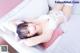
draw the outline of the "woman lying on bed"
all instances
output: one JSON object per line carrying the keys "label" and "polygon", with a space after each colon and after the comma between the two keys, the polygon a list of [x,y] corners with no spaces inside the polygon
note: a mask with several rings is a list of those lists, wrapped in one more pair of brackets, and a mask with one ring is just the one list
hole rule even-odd
{"label": "woman lying on bed", "polygon": [[[17,32],[19,37],[18,38],[20,39],[18,39],[20,43],[22,43],[23,45],[23,43],[27,45],[28,46],[34,46],[39,44],[48,42],[51,38],[54,30],[60,25],[58,24],[62,24],[60,23],[64,22],[65,18],[70,15],[71,9],[71,7],[69,6],[62,7],[64,6],[60,4],[61,5],[55,5],[55,9],[54,9],[51,11],[50,11],[48,15],[43,15],[38,18],[40,19],[30,20],[32,19],[29,20],[25,19],[20,21],[23,23],[21,23],[15,26],[17,26]],[[63,11],[62,9],[63,7]],[[66,11],[67,10],[69,11]]]}
{"label": "woman lying on bed", "polygon": [[[43,15],[40,17],[38,18],[40,19],[37,19],[30,21],[23,20],[23,23],[22,23],[17,26],[17,31],[18,35],[21,40],[20,42],[22,42],[28,46],[33,46],[38,44],[47,42],[51,39],[53,32],[57,27],[59,24],[63,22],[64,16],[63,17],[62,12],[57,12],[59,13],[55,12],[56,14],[60,13],[61,14],[57,16],[59,16],[57,19],[54,13],[52,13],[52,11],[48,14],[50,15]],[[22,41],[22,39],[23,39],[23,40]]]}
{"label": "woman lying on bed", "polygon": [[64,22],[65,18],[67,20],[70,15],[71,11],[71,6],[66,5],[65,7],[62,3],[62,5],[60,4],[58,4],[54,6],[56,7],[50,11],[48,15],[43,15],[37,19],[33,20],[26,20],[28,19],[23,20],[23,22],[21,24],[17,25],[17,29],[18,37],[20,40],[19,42],[26,44],[28,46],[33,46],[43,43],[49,42],[49,41],[53,35],[54,38],[53,31],[55,31],[55,30],[60,24]]}

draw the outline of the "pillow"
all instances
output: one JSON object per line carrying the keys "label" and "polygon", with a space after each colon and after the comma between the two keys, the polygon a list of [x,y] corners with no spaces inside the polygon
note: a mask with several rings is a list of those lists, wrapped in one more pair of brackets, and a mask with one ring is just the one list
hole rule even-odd
{"label": "pillow", "polygon": [[55,28],[55,32],[54,30],[53,33],[52,37],[48,42],[41,44],[42,47],[46,49],[47,48],[51,45],[54,44],[55,40],[60,36],[62,36],[60,35],[64,33],[63,32],[61,28],[60,27],[56,29]]}

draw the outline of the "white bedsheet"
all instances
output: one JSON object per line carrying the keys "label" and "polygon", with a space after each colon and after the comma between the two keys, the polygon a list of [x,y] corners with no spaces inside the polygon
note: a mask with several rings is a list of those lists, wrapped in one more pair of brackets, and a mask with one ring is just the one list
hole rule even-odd
{"label": "white bedsheet", "polygon": [[[79,9],[77,8],[75,12],[72,16],[70,21],[64,25],[62,27],[64,31],[65,32],[62,36],[58,41],[56,45],[53,45],[46,50],[45,53],[80,53],[80,15],[78,10],[77,12],[77,9],[80,10],[80,7]],[[20,45],[15,39],[14,41],[14,36],[13,35],[11,36],[12,35],[8,36],[4,34],[0,34],[4,36],[1,38],[3,38],[14,48],[20,53],[44,53],[41,51],[38,50],[40,49],[26,47],[24,45]],[[80,6],[79,4],[78,6]],[[55,46],[55,47],[54,48],[54,46]]]}
{"label": "white bedsheet", "polygon": [[73,12],[73,16],[72,14],[71,18],[69,22],[64,24],[61,26],[64,31],[64,33],[60,39],[58,41],[56,45],[54,45],[54,44],[45,51],[45,53],[80,53],[80,2],[78,5],[77,3],[74,7]]}

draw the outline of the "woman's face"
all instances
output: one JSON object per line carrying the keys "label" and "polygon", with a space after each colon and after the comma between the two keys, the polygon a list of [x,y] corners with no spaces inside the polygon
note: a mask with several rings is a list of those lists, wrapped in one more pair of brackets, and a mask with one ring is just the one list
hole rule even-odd
{"label": "woman's face", "polygon": [[30,36],[33,36],[36,32],[37,34],[36,24],[32,23],[29,23],[27,27],[28,35],[27,33],[28,38]]}
{"label": "woman's face", "polygon": [[36,34],[38,34],[40,30],[38,29],[40,28],[39,24],[37,24],[30,22],[26,22],[19,24],[17,27],[17,32],[20,38],[21,39],[28,38],[34,36]]}

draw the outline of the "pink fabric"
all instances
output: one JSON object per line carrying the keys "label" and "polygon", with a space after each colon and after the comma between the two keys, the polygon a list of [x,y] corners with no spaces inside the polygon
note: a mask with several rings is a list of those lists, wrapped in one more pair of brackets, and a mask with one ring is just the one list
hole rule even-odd
{"label": "pink fabric", "polygon": [[53,33],[53,35],[51,39],[49,39],[51,40],[46,43],[43,43],[41,46],[46,49],[47,48],[52,44],[53,44],[58,37],[62,34],[63,34],[63,32],[61,28],[57,28]]}
{"label": "pink fabric", "polygon": [[5,39],[4,41],[1,37],[0,40],[0,45],[2,45],[6,44]]}
{"label": "pink fabric", "polygon": [[0,0],[0,17],[1,17],[10,11],[20,3],[21,3],[22,0]]}
{"label": "pink fabric", "polygon": [[[0,0],[0,17],[4,16],[4,15],[10,11],[20,3],[23,1],[21,0]],[[54,41],[64,32],[60,29],[62,28],[57,28],[53,33],[53,35],[50,41],[41,45],[45,48],[49,47],[53,42],[54,44]],[[0,44],[5,44],[5,41],[2,39],[0,39]]]}
{"label": "pink fabric", "polygon": [[[0,0],[0,17],[4,16],[4,15],[10,11],[20,3],[23,1],[21,0]],[[0,39],[0,46],[2,44],[6,44],[6,43],[1,37]]]}

